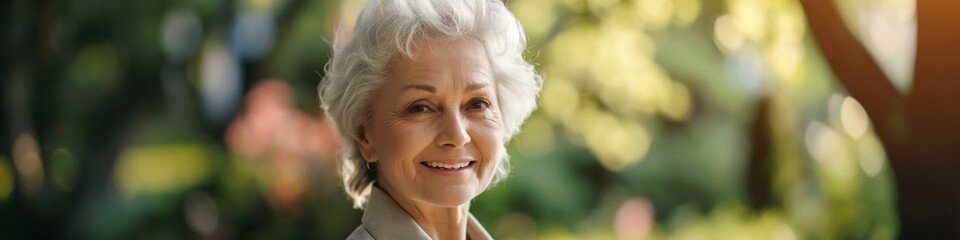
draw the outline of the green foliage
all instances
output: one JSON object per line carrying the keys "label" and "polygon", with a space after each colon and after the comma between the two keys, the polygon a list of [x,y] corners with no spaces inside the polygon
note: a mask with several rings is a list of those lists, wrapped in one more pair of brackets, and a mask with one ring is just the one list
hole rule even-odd
{"label": "green foliage", "polygon": [[[802,11],[795,1],[603,0],[514,0],[506,2],[525,26],[530,48],[527,56],[545,77],[540,106],[508,148],[513,163],[510,178],[472,200],[471,211],[495,237],[504,239],[717,238],[724,239],[895,238],[898,231],[893,175],[869,122],[857,121],[855,99],[847,98],[809,36]],[[0,156],[0,238],[180,239],[185,238],[344,238],[359,224],[361,211],[353,209],[336,176],[334,157],[310,152],[337,141],[315,126],[322,126],[315,90],[329,56],[331,35],[336,22],[354,17],[357,2],[303,0],[214,1],[210,0],[146,1],[89,0],[39,1],[13,0],[5,4],[2,74],[6,136]],[[238,15],[252,12],[269,14],[275,22],[273,45],[263,58],[235,61],[240,70],[238,82],[247,102],[224,123],[205,118],[205,48],[230,47],[231,27]],[[280,116],[295,116],[277,123],[239,127],[287,129],[271,135],[234,135],[232,126],[253,111],[251,89],[272,78],[293,89],[283,97],[293,103]],[[187,9],[200,21],[201,43],[183,62],[171,60],[164,51],[164,25],[175,9]],[[770,182],[750,184],[751,159],[761,159],[770,167],[759,170]],[[769,192],[770,203],[753,207],[752,192]],[[29,190],[38,177],[30,174],[29,164],[40,166],[39,190]],[[273,147],[268,139],[302,147]],[[851,126],[867,128],[866,133],[852,134]],[[768,154],[754,157],[757,148]]]}

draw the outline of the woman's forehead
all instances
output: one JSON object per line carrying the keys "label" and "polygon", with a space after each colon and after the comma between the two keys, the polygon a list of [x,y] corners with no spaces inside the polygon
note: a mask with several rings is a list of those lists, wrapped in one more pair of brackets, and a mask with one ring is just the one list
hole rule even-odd
{"label": "woman's forehead", "polygon": [[430,68],[432,64],[447,62],[451,62],[460,63],[468,65],[489,65],[489,59],[484,47],[479,41],[469,38],[460,38],[458,39],[426,39],[415,42],[411,55],[398,54],[398,56],[390,63],[396,65],[415,65],[411,67],[425,67]]}
{"label": "woman's forehead", "polygon": [[402,58],[394,60],[390,73],[391,82],[402,84],[418,83],[423,84],[445,84],[449,80],[462,79],[468,85],[489,84],[492,80],[492,74],[488,58],[485,51],[480,44],[472,40],[460,40],[458,41],[438,41],[422,43],[421,49],[411,58]]}

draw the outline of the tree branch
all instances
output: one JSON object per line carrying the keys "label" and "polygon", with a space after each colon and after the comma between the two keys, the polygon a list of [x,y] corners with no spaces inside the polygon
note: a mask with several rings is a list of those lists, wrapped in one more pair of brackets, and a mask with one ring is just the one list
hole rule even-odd
{"label": "tree branch", "polygon": [[889,136],[883,132],[888,126],[888,120],[903,99],[870,55],[845,25],[837,9],[832,0],[800,0],[806,14],[808,24],[821,49],[837,78],[845,87],[854,98],[861,102],[881,137]]}

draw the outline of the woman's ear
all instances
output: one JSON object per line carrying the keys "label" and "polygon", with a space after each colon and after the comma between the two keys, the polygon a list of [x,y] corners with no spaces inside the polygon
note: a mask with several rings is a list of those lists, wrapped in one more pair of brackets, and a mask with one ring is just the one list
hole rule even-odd
{"label": "woman's ear", "polygon": [[356,135],[357,137],[356,144],[360,150],[362,156],[367,162],[372,163],[377,161],[375,148],[372,142],[369,140],[366,129],[362,124],[357,130]]}

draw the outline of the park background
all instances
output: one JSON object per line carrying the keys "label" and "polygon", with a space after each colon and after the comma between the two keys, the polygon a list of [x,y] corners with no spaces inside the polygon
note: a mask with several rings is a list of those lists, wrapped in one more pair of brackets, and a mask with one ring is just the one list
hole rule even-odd
{"label": "park background", "polygon": [[[513,169],[509,178],[472,201],[472,212],[497,239],[885,239],[915,236],[958,237],[960,133],[960,81],[958,17],[948,11],[960,5],[944,1],[878,0],[509,0],[505,4],[518,16],[529,39],[527,57],[545,78],[539,107],[508,147]],[[352,208],[334,172],[337,137],[319,109],[316,87],[331,54],[330,44],[336,25],[350,26],[363,1],[273,0],[8,0],[0,3],[2,50],[0,72],[0,239],[68,238],[73,239],[343,239],[359,224],[362,212]]]}

